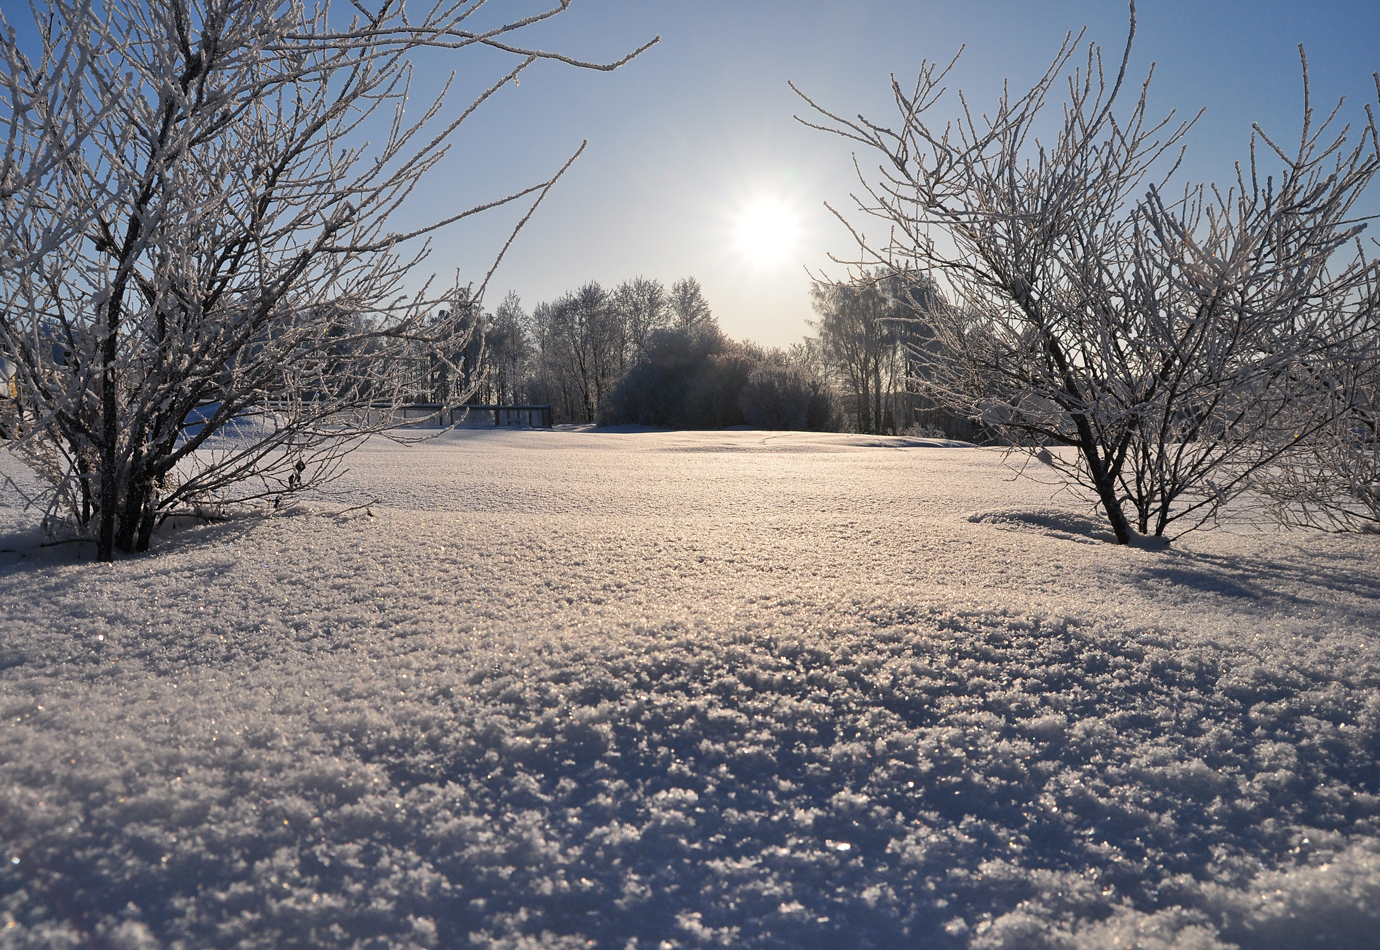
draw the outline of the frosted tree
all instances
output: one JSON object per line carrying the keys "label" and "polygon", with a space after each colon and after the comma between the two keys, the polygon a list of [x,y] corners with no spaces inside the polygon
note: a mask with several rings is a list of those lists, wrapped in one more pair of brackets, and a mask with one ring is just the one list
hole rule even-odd
{"label": "frosted tree", "polygon": [[911,89],[891,81],[899,119],[891,124],[841,118],[804,97],[817,112],[807,125],[845,137],[882,159],[875,178],[861,172],[860,213],[881,220],[888,238],[872,244],[856,226],[862,261],[937,280],[952,305],[933,314],[934,344],[916,352],[921,390],[1054,467],[1062,478],[1089,491],[1105,513],[1118,542],[1130,543],[1135,531],[1166,538],[1209,520],[1221,504],[1328,422],[1329,408],[1316,397],[1315,369],[1324,354],[1368,331],[1376,317],[1375,265],[1353,244],[1361,229],[1353,209],[1380,164],[1374,121],[1369,115],[1353,145],[1333,114],[1316,123],[1308,97],[1306,60],[1304,118],[1298,146],[1289,149],[1256,130],[1247,161],[1229,189],[1198,185],[1169,191],[1190,123],[1147,116],[1148,76],[1134,99],[1122,101],[1136,20],[1133,2],[1129,35],[1120,66],[1108,80],[1098,46],[1088,45],[1086,61],[1075,63],[1082,37],[1068,37],[1046,74],[1023,96],[1004,93],[992,109],[975,110],[960,92],[956,120],[933,120],[949,69],[927,61]]}
{"label": "frosted tree", "polygon": [[531,347],[525,327],[528,318],[515,292],[509,292],[501,302],[488,322],[485,337],[485,357],[486,377],[477,396],[485,401],[510,404],[522,402],[525,398],[525,386]]}
{"label": "frosted tree", "polygon": [[[55,172],[81,149],[92,123],[111,107],[93,111],[87,107],[88,94],[117,93],[123,88],[117,76],[115,89],[95,90],[87,87],[91,56],[83,36],[100,25],[89,6],[73,6],[65,30],[44,32],[38,45],[26,53],[17,36],[0,13],[0,99],[0,201],[5,227],[0,230],[0,272],[24,271],[89,220],[96,210],[88,204],[100,196],[64,194],[60,189],[66,182]],[[55,205],[72,205],[62,214],[53,214]]]}
{"label": "frosted tree", "polygon": [[812,323],[827,359],[850,393],[856,432],[879,433],[889,429],[895,432],[898,396],[905,392],[907,361],[904,346],[910,316],[896,277],[880,273],[863,275],[851,282],[816,281],[811,289],[812,305],[820,318]]}
{"label": "frosted tree", "polygon": [[578,401],[573,421],[594,422],[602,403],[621,378],[626,348],[626,332],[619,313],[607,291],[597,281],[591,281],[554,302],[548,313],[548,323],[554,349],[565,366],[563,371],[572,380]]}
{"label": "frosted tree", "polygon": [[673,283],[670,293],[669,304],[673,324],[678,328],[695,331],[715,323],[711,310],[704,296],[702,287],[695,277],[686,277]]}
{"label": "frosted tree", "polygon": [[660,281],[639,276],[622,282],[613,293],[613,304],[626,328],[629,349],[627,359],[636,359],[646,354],[647,343],[652,333],[669,326],[670,318],[670,301],[665,288]]}
{"label": "frosted tree", "polygon": [[[569,1],[504,22],[481,0],[443,1],[415,10],[392,0],[340,9],[285,0],[110,0],[97,18],[81,0],[47,0],[34,8],[38,44],[29,56],[11,40],[3,49],[6,129],[4,267],[0,275],[0,351],[15,364],[30,429],[18,447],[52,486],[50,518],[65,514],[97,542],[99,558],[148,547],[157,518],[192,506],[270,496],[328,478],[356,438],[392,422],[387,407],[404,395],[398,359],[442,359],[465,349],[469,309],[481,300],[485,286],[403,283],[427,257],[427,234],[497,204],[527,201],[524,223],[563,171],[521,190],[406,231],[390,226],[394,213],[445,155],[457,129],[482,103],[540,59],[607,71],[629,60],[598,65],[522,46],[520,33],[563,12]],[[408,107],[413,55],[424,48],[460,57],[466,71],[509,57],[465,108],[448,109],[445,88],[431,103]]]}
{"label": "frosted tree", "polygon": [[1254,482],[1279,522],[1329,531],[1380,532],[1380,333],[1374,332],[1328,354],[1313,367],[1316,398],[1328,406],[1327,423],[1300,439],[1300,449],[1260,472]]}

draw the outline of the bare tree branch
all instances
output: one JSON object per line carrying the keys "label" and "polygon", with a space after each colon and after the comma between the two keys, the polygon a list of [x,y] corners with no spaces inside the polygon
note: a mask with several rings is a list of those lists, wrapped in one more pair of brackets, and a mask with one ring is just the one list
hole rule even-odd
{"label": "bare tree branch", "polygon": [[[477,293],[468,284],[404,291],[430,250],[423,239],[455,221],[532,196],[516,234],[585,146],[548,179],[416,227],[397,231],[388,222],[444,157],[459,127],[499,90],[541,59],[604,72],[625,64],[657,40],[607,64],[520,46],[515,35],[566,10],[568,1],[492,29],[470,29],[485,0],[441,0],[410,14],[405,1],[352,2],[345,11],[266,0],[110,0],[96,14],[82,0],[45,0],[34,8],[43,46],[31,61],[12,37],[0,38],[0,170],[0,353],[13,368],[24,418],[7,421],[23,436],[12,444],[51,486],[49,522],[65,519],[98,539],[100,558],[148,547],[155,524],[170,513],[273,499],[330,481],[358,440],[398,424],[397,408],[425,390],[462,398],[482,351],[481,294],[514,236],[502,246]],[[411,55],[428,48],[456,55],[473,46],[515,57],[459,114],[446,115],[446,88],[419,111],[409,111]]]}
{"label": "bare tree branch", "polygon": [[[900,123],[894,130],[865,118],[846,120],[800,94],[820,119],[803,123],[856,142],[883,159],[875,174],[859,171],[858,213],[887,225],[887,240],[869,242],[859,226],[844,220],[860,249],[856,266],[884,265],[899,275],[938,282],[950,304],[935,320],[937,339],[915,354],[920,389],[982,425],[991,436],[1033,454],[1097,500],[1121,544],[1147,534],[1166,539],[1210,520],[1223,502],[1242,493],[1362,399],[1353,368],[1372,364],[1377,317],[1376,266],[1362,254],[1347,256],[1363,226],[1355,204],[1380,167],[1380,142],[1370,110],[1359,140],[1338,124],[1340,105],[1322,123],[1315,123],[1303,54],[1304,102],[1300,145],[1290,153],[1256,130],[1282,168],[1272,177],[1260,173],[1254,137],[1249,164],[1225,193],[1213,186],[1189,185],[1171,200],[1169,182],[1179,171],[1189,122],[1147,116],[1148,75],[1134,102],[1121,102],[1136,26],[1133,2],[1126,44],[1115,78],[1108,82],[1095,44],[1076,66],[1072,56],[1082,37],[1066,39],[1045,75],[1020,98],[1005,90],[993,110],[977,116],[959,92],[957,120],[933,122],[949,69],[923,62],[913,92],[891,81]],[[1047,143],[1034,138],[1058,85],[1065,87],[1062,117]]]}

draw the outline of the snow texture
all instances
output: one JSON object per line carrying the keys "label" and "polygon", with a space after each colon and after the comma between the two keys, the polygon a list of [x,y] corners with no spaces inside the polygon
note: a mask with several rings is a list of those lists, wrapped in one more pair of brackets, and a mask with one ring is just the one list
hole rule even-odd
{"label": "snow texture", "polygon": [[0,947],[383,947],[612,948],[1274,948],[1380,946],[1380,587],[1376,539],[1221,527],[1158,552],[1107,545],[1090,507],[1010,474],[997,451],[845,435],[473,430],[410,448],[373,440],[354,456],[340,493],[272,515],[161,531],[152,556],[96,565],[90,547],[40,546],[32,512],[0,511]]}

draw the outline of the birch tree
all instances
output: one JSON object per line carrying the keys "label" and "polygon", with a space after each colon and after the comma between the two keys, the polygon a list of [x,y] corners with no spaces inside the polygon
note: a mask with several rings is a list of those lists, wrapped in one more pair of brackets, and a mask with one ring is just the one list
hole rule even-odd
{"label": "birch tree", "polygon": [[621,374],[626,346],[626,332],[608,293],[595,281],[588,281],[577,290],[533,311],[542,328],[538,334],[543,350],[544,373],[550,378],[552,387],[564,393],[569,422],[594,423],[604,400],[616,385]]}
{"label": "birch tree", "polygon": [[810,325],[817,331],[824,353],[851,393],[856,432],[880,434],[890,428],[894,434],[898,397],[905,391],[907,359],[903,344],[911,311],[904,308],[904,302],[898,295],[899,281],[883,273],[862,275],[850,282],[815,281],[811,289],[812,304],[820,319]]}
{"label": "birch tree", "polygon": [[613,293],[613,305],[617,310],[625,327],[628,344],[625,360],[633,360],[646,355],[647,342],[651,334],[668,326],[671,319],[670,299],[664,286],[657,280],[640,276],[621,282]]}
{"label": "birch tree", "polygon": [[712,311],[705,298],[699,281],[693,277],[686,277],[675,282],[670,290],[669,305],[673,325],[681,329],[697,332],[715,322]]}
{"label": "birch tree", "polygon": [[524,401],[530,346],[525,327],[527,316],[516,293],[510,291],[496,309],[487,329],[485,344],[487,378],[478,396],[485,402],[514,404]]}
{"label": "birch tree", "polygon": [[[116,551],[146,550],[157,518],[191,506],[271,496],[328,478],[355,439],[390,423],[390,414],[365,409],[401,399],[394,358],[422,353],[438,359],[466,349],[466,314],[481,301],[486,280],[407,290],[436,229],[498,204],[527,202],[523,223],[562,174],[407,231],[391,226],[396,211],[444,157],[460,125],[501,88],[541,59],[604,71],[628,62],[592,63],[522,45],[520,33],[563,12],[569,1],[505,22],[491,18],[485,0],[443,0],[416,10],[397,0],[338,8],[288,0],[110,0],[97,18],[81,0],[46,0],[34,8],[40,52],[29,58],[11,41],[4,49],[6,183],[4,257],[12,263],[0,271],[0,349],[15,365],[31,428],[18,447],[52,486],[50,518],[65,513],[108,561]],[[409,105],[413,55],[424,48],[455,57],[468,74],[498,54],[509,59],[463,109],[447,107],[448,84],[429,104]]]}
{"label": "birch tree", "polygon": [[1375,266],[1355,242],[1363,228],[1353,209],[1380,165],[1375,123],[1368,109],[1358,135],[1340,125],[1336,110],[1319,122],[1313,113],[1304,60],[1304,118],[1297,145],[1289,147],[1257,129],[1232,186],[1173,185],[1191,121],[1148,116],[1148,75],[1132,99],[1126,91],[1136,14],[1133,2],[1127,44],[1115,73],[1105,73],[1100,49],[1070,35],[1043,77],[1024,95],[1003,94],[992,109],[974,110],[960,92],[953,121],[933,118],[946,98],[948,68],[926,61],[913,87],[891,80],[896,122],[845,119],[803,96],[816,112],[805,124],[841,136],[881,159],[875,177],[862,172],[857,211],[882,222],[887,239],[868,243],[860,220],[852,229],[868,263],[939,280],[951,305],[932,316],[936,344],[916,353],[920,389],[1050,465],[1068,482],[1086,489],[1102,508],[1119,544],[1131,543],[1136,532],[1167,538],[1209,520],[1221,504],[1327,424],[1330,410],[1315,396],[1314,367],[1328,350],[1365,334],[1376,319]]}

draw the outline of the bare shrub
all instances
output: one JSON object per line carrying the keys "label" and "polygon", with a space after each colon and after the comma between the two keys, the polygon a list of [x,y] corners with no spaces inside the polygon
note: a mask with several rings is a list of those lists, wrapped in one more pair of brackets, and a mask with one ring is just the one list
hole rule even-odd
{"label": "bare shrub", "polygon": [[[400,3],[350,7],[349,20],[329,8],[264,0],[111,0],[97,17],[82,3],[48,0],[33,9],[41,54],[31,61],[9,42],[0,61],[0,86],[8,90],[8,130],[21,136],[4,158],[9,197],[24,213],[6,213],[5,257],[25,265],[0,267],[0,351],[15,364],[30,428],[20,445],[79,531],[94,531],[100,557],[147,548],[156,519],[182,507],[275,495],[326,479],[357,438],[394,424],[390,411],[413,387],[405,365],[434,366],[467,351],[485,283],[406,291],[403,280],[427,257],[426,234],[486,208],[525,199],[536,205],[561,175],[406,232],[390,229],[389,218],[444,156],[457,129],[485,101],[539,59],[604,70],[621,65],[585,63],[518,45],[516,34],[565,10],[565,2],[504,25],[480,25],[484,5],[448,1],[413,12]],[[406,109],[413,54],[424,48],[504,54],[510,62],[465,109],[446,111],[444,91],[418,111]],[[19,104],[41,103],[33,122]]]}
{"label": "bare shrub", "polygon": [[[805,124],[856,142],[883,161],[874,180],[864,176],[857,210],[886,224],[887,240],[870,244],[855,227],[862,265],[883,264],[897,274],[937,279],[951,303],[933,321],[938,346],[917,350],[921,390],[1013,445],[1049,461],[1067,483],[1087,490],[1102,508],[1119,543],[1130,543],[1136,532],[1167,538],[1199,526],[1267,469],[1329,424],[1331,406],[1317,398],[1316,366],[1327,354],[1368,332],[1377,318],[1377,267],[1354,243],[1363,226],[1354,220],[1355,205],[1380,166],[1380,145],[1370,113],[1353,140],[1334,113],[1315,122],[1304,61],[1304,116],[1298,146],[1288,149],[1258,129],[1232,186],[1172,185],[1190,123],[1147,116],[1148,76],[1135,100],[1123,100],[1136,16],[1133,2],[1129,35],[1119,68],[1108,81],[1099,47],[1089,44],[1085,62],[1074,61],[1082,38],[1067,38],[1046,74],[1024,95],[1003,94],[993,109],[973,110],[960,93],[956,121],[933,119],[949,69],[926,61],[912,89],[891,81],[899,122],[844,119],[803,96],[820,118]],[[1052,101],[1062,112],[1052,136],[1036,138]],[[1069,446],[1074,453],[1050,453],[1047,446]]]}

